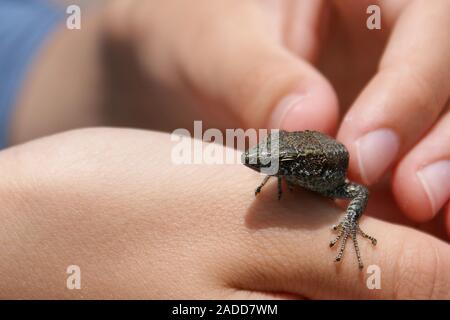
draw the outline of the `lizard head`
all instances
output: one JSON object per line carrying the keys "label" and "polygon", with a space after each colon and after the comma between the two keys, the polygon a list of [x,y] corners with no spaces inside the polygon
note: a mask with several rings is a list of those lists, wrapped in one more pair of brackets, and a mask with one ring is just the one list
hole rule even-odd
{"label": "lizard head", "polygon": [[259,172],[264,168],[270,168],[274,160],[278,161],[278,157],[273,158],[271,154],[271,150],[267,148],[266,140],[246,150],[241,156],[241,160],[244,165],[254,170]]}

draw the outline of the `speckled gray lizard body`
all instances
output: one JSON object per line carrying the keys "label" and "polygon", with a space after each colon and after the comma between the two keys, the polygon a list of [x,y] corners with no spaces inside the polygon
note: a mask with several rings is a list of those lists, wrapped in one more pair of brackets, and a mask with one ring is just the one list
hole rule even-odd
{"label": "speckled gray lizard body", "polygon": [[281,180],[284,177],[289,187],[296,185],[318,193],[327,197],[335,199],[350,199],[345,216],[339,224],[332,227],[338,232],[337,237],[329,243],[332,248],[340,239],[341,243],[335,261],[340,261],[343,255],[346,242],[349,236],[352,238],[358,261],[359,267],[363,267],[356,235],[359,234],[368,239],[375,245],[376,239],[366,234],[359,228],[358,221],[364,210],[368,201],[369,191],[365,186],[349,181],[346,177],[348,167],[349,155],[344,145],[322,133],[313,131],[305,131],[289,132],[280,130],[277,134],[268,135],[266,139],[259,144],[248,150],[242,155],[242,160],[245,165],[257,171],[262,171],[272,165],[274,160],[278,162],[278,170],[266,176],[263,181],[256,189],[255,196],[259,193],[270,177],[278,177],[278,198],[282,195]]}

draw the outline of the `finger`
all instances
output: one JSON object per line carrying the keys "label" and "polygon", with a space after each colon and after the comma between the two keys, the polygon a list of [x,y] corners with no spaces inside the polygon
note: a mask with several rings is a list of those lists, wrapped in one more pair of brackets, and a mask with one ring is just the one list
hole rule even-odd
{"label": "finger", "polygon": [[[322,197],[315,197],[308,193],[298,193],[294,196],[287,195],[281,204],[273,199],[274,187],[271,192],[266,191],[266,197],[257,199],[247,212],[246,221],[250,236],[239,244],[241,253],[245,252],[243,258],[230,261],[236,287],[265,292],[288,292],[307,298],[362,298],[404,299],[413,298],[449,298],[450,286],[450,276],[447,271],[450,261],[450,247],[444,242],[419,231],[368,217],[361,219],[361,227],[365,232],[377,238],[378,242],[375,247],[366,239],[358,235],[359,246],[365,268],[359,271],[355,252],[350,239],[347,243],[342,261],[338,263],[333,262],[337,251],[328,247],[329,241],[335,236],[329,229],[339,218],[339,210],[323,202]],[[380,270],[381,290],[370,289],[367,284],[372,273],[368,266],[374,266]]]}
{"label": "finger", "polygon": [[448,201],[450,194],[450,112],[447,112],[425,138],[406,155],[401,161],[396,169],[393,179],[393,191],[398,203],[403,210],[410,218],[421,222],[431,220]]}
{"label": "finger", "polygon": [[447,205],[445,221],[446,221],[445,225],[448,237],[450,238],[450,201],[448,205]]}
{"label": "finger", "polygon": [[[307,1],[289,0],[287,1],[268,1],[272,6],[276,4],[283,7],[282,10],[284,14],[283,27],[284,30],[283,39],[286,46],[290,51],[311,62],[317,62],[319,57],[321,46],[325,41],[329,27],[330,14],[331,8],[330,3],[326,1]],[[269,13],[273,14],[273,10]]]}
{"label": "finger", "polygon": [[[300,59],[283,47],[278,30],[269,23],[267,12],[258,1],[204,1],[201,6],[202,10],[193,10],[191,4],[170,7],[171,20],[175,25],[168,25],[164,19],[161,8],[157,9],[162,17],[154,16],[155,20],[161,22],[161,28],[152,28],[148,22],[155,14],[150,10],[143,10],[146,14],[136,33],[142,35],[139,48],[141,57],[148,68],[176,86],[185,88],[207,106],[206,112],[219,113],[225,118],[230,118],[244,127],[281,127],[289,130],[310,129],[332,132],[336,126],[338,110],[335,93],[328,81],[307,62]],[[148,61],[150,56],[154,62]]]}
{"label": "finger", "polygon": [[[185,53],[188,59],[182,62],[181,68],[185,70],[186,76],[197,90],[206,94],[212,104],[228,106],[245,127],[269,127],[283,128],[288,130],[313,129],[330,132],[334,129],[337,118],[337,102],[333,90],[326,80],[307,62],[299,59],[285,49],[272,37],[268,36],[264,26],[265,17],[259,14],[256,7],[243,5],[247,14],[240,14],[237,18],[234,11],[228,14],[238,21],[232,26],[220,22],[224,20],[210,17],[216,21],[208,20],[208,24],[213,26],[212,32],[207,33],[203,39],[202,48],[194,54]],[[225,39],[233,39],[228,41],[226,50],[222,49]]]}
{"label": "finger", "polygon": [[218,298],[220,299],[243,300],[291,300],[302,299],[302,297],[293,294],[283,293],[259,292],[260,291],[243,290],[235,289],[231,288],[231,289],[225,291],[225,293],[221,293]]}
{"label": "finger", "polygon": [[357,99],[345,118],[337,136],[348,146],[351,154],[350,165],[353,174],[368,185],[378,180],[393,163],[424,135],[436,120],[443,109],[450,93],[450,75],[447,71],[450,67],[450,44],[447,31],[450,27],[450,21],[447,16],[449,1],[415,1],[404,11],[396,25],[379,67],[379,71]]}

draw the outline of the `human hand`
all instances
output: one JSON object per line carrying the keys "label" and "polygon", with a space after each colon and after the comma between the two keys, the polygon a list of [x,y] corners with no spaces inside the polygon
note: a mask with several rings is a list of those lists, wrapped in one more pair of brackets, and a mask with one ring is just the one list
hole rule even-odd
{"label": "human hand", "polygon": [[[270,181],[256,199],[252,193],[262,177],[240,164],[228,165],[177,165],[170,161],[174,144],[166,134],[137,130],[99,128],[77,130],[51,136],[4,150],[0,154],[1,181],[0,242],[6,247],[0,260],[0,296],[4,298],[160,298],[252,299],[267,298],[449,298],[450,287],[450,245],[422,232],[366,216],[361,221],[366,231],[378,237],[378,246],[373,248],[369,241],[360,241],[361,254],[366,265],[377,264],[381,272],[381,290],[368,290],[363,271],[359,271],[354,252],[348,249],[341,264],[333,263],[335,251],[327,246],[334,235],[329,227],[338,221],[341,210],[321,196],[298,189],[292,194],[286,191],[281,202],[276,199],[276,183]],[[81,268],[81,290],[67,290],[65,269],[74,264]],[[217,151],[235,153],[215,144]]]}
{"label": "human hand", "polygon": [[[368,1],[229,1],[184,1],[119,1],[110,6],[109,25],[114,38],[136,40],[134,44],[141,66],[164,83],[191,93],[202,108],[202,119],[215,119],[212,124],[219,127],[279,127],[290,130],[313,129],[331,133],[339,126],[338,137],[350,150],[350,177],[369,185],[374,184],[390,169],[395,168],[391,186],[395,197],[384,198],[392,206],[398,204],[406,215],[418,222],[429,221],[447,203],[450,195],[450,116],[446,106],[450,90],[450,53],[448,1],[376,1],[381,8],[382,30],[368,30],[366,26]],[[350,108],[340,124],[337,95],[343,110]],[[447,229],[450,234],[450,206],[446,213]]]}

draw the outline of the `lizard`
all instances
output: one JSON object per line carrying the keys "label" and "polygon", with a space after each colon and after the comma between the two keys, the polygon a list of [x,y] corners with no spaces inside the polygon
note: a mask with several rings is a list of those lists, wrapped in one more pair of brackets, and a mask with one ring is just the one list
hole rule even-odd
{"label": "lizard", "polygon": [[261,142],[242,153],[241,160],[245,166],[262,173],[277,160],[278,167],[277,172],[269,172],[255,191],[255,197],[259,194],[261,190],[271,177],[276,177],[278,181],[278,200],[282,196],[282,178],[284,178],[290,190],[296,185],[332,199],[345,199],[350,200],[344,217],[339,223],[331,228],[337,232],[337,237],[329,243],[330,248],[340,241],[340,246],[335,261],[341,261],[348,236],[352,239],[358,262],[358,267],[362,269],[363,265],[357,240],[357,234],[370,240],[373,245],[377,245],[377,240],[360,229],[358,221],[365,209],[369,196],[369,189],[363,185],[350,181],[347,177],[349,158],[349,152],[343,144],[323,133],[311,130],[290,132],[282,130],[275,130],[276,134],[271,133]]}

